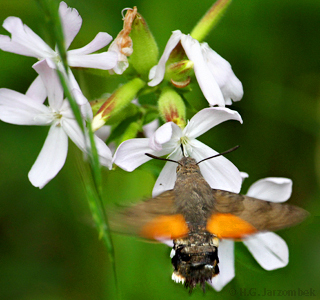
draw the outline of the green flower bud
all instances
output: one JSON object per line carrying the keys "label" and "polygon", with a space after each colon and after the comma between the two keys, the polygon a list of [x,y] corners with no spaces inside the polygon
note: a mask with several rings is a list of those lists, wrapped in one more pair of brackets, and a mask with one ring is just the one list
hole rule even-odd
{"label": "green flower bud", "polygon": [[107,99],[105,96],[104,98],[102,98],[90,101],[91,108],[93,113],[93,115],[95,115],[103,104]]}
{"label": "green flower bud", "polygon": [[158,107],[160,114],[162,118],[165,122],[171,122],[169,121],[176,123],[179,127],[184,128],[184,127],[186,123],[186,108],[184,103],[180,95],[173,89],[169,87],[165,87],[162,92],[159,98],[158,103]]}
{"label": "green flower bud", "polygon": [[139,108],[136,104],[130,103],[126,107],[117,113],[112,114],[108,119],[105,124],[108,125],[118,124],[120,122],[138,114],[139,112]]}
{"label": "green flower bud", "polygon": [[188,60],[181,60],[181,61],[174,63],[171,64],[167,66],[165,75],[165,79],[170,80],[175,87],[180,88],[186,87],[190,82],[190,76],[194,73],[193,68],[194,64],[192,61]]}
{"label": "green flower bud", "polygon": [[125,141],[129,139],[135,138],[140,130],[141,130],[141,125],[137,122],[132,122],[134,123],[130,123],[130,124],[125,131],[121,139],[121,142]]}
{"label": "green flower bud", "polygon": [[109,118],[117,114],[123,110],[136,96],[139,91],[145,86],[145,82],[139,78],[136,78],[123,85],[114,92],[104,103],[100,108],[95,116],[92,121],[92,130],[95,131],[104,125]]}
{"label": "green flower bud", "polygon": [[149,72],[152,67],[158,63],[158,48],[156,42],[143,17],[138,13],[137,13],[132,25],[130,36],[132,40],[133,46],[133,52],[129,60],[129,64],[132,65],[139,75],[147,81]]}

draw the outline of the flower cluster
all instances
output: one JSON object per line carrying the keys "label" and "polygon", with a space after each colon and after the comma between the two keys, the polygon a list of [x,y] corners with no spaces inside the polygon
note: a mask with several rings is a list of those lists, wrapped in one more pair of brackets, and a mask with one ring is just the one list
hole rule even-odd
{"label": "flower cluster", "polygon": [[[40,60],[32,66],[39,75],[32,83],[25,95],[5,88],[0,89],[0,119],[11,124],[27,125],[50,126],[48,136],[42,149],[36,161],[29,172],[29,179],[34,186],[41,188],[56,176],[65,163],[68,147],[68,137],[84,152],[89,152],[88,135],[83,133],[73,114],[68,101],[63,98],[63,90],[55,68],[65,73],[58,52],[50,48],[46,43],[18,18],[14,17],[9,17],[4,21],[3,26],[11,35],[11,40],[8,36],[0,35],[0,49],[6,51],[36,58]],[[116,55],[113,51],[96,54],[91,54],[107,45],[112,39],[108,33],[100,32],[88,45],[76,50],[69,50],[67,54],[68,64],[74,67],[84,67],[110,69],[116,65]],[[66,3],[60,2],[59,13],[63,27],[66,49],[68,48],[80,29],[82,23],[82,19],[76,10],[67,7]],[[88,101],[81,92],[80,87],[69,69],[67,76],[71,90],[83,114],[84,120],[92,117],[92,111]],[[96,142],[101,164],[109,168],[112,164],[112,153],[102,140],[96,137]],[[43,104],[47,97],[48,105]]]}
{"label": "flower cluster", "polygon": [[[222,122],[233,120],[243,123],[239,112],[224,107],[242,99],[243,93],[242,84],[233,72],[230,64],[205,43],[201,43],[189,35],[185,35],[178,30],[173,32],[158,62],[158,47],[142,16],[135,9],[128,9],[124,18],[124,27],[106,52],[95,53],[110,43],[112,38],[107,32],[101,32],[87,45],[79,49],[69,50],[70,45],[80,29],[82,20],[77,10],[68,7],[66,3],[61,2],[59,8],[69,69],[65,69],[59,52],[50,48],[43,40],[18,18],[9,16],[2,25],[12,36],[0,35],[0,50],[33,57],[39,60],[32,66],[39,75],[24,94],[4,88],[0,88],[0,119],[4,122],[21,125],[49,126],[49,132],[39,156],[29,172],[29,180],[34,186],[42,188],[59,173],[66,160],[68,148],[68,137],[84,154],[90,154],[91,150],[87,126],[91,124],[96,133],[94,138],[101,166],[111,169],[114,164],[127,171],[132,171],[150,159],[145,153],[168,157],[177,161],[187,155],[198,161],[219,154],[196,138]],[[108,96],[89,102],[82,93],[79,85],[70,68],[75,67],[109,70],[115,77],[125,72],[130,65],[130,80]],[[269,270],[285,266],[288,261],[288,250],[285,242],[274,233],[267,232],[258,234],[243,241],[262,267]],[[236,193],[240,192],[242,181],[241,173],[234,164],[221,155],[213,160],[208,160],[200,164],[201,173],[211,187]],[[278,201],[285,201],[290,197],[292,182],[287,178],[266,178],[255,183],[248,191],[247,195],[274,202],[276,193]],[[213,278],[212,285],[217,290],[221,290],[234,276],[233,240],[222,240],[220,244],[220,275]],[[188,122],[186,118],[186,106],[181,94],[191,82],[197,82],[210,106],[198,111]],[[176,178],[176,165],[167,163],[158,177],[153,190],[153,196],[173,188]],[[61,72],[66,78],[70,92],[76,101],[82,114],[82,126],[77,121],[58,77],[57,71]],[[158,106],[139,104],[138,96],[156,91],[160,93]],[[104,140],[113,135],[109,131],[120,133],[107,140],[116,148],[114,155],[105,142],[98,137],[103,132]],[[132,80],[132,74],[137,75]]]}

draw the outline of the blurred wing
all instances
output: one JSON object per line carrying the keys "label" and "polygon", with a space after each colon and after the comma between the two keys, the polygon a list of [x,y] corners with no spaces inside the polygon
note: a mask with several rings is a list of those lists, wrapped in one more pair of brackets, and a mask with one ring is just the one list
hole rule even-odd
{"label": "blurred wing", "polygon": [[213,189],[213,195],[215,200],[214,207],[214,211],[207,223],[207,230],[222,238],[233,238],[237,239],[260,231],[274,231],[283,228],[292,226],[300,222],[308,216],[308,212],[303,209],[293,205],[276,203],[266,201],[225,191]]}
{"label": "blurred wing", "polygon": [[117,212],[110,213],[110,221],[111,229],[116,232],[131,234],[140,236],[149,239],[159,240],[164,239],[174,239],[186,235],[188,232],[188,228],[184,218],[181,214],[177,214],[174,204],[175,195],[173,190],[169,190],[164,192],[156,197],[147,200]]}

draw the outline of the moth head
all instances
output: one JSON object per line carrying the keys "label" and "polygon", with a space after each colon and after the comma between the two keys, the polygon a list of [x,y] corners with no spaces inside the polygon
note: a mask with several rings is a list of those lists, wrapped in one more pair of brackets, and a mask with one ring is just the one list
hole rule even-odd
{"label": "moth head", "polygon": [[218,254],[217,250],[218,244],[218,238],[211,234],[203,232],[199,234],[193,233],[184,238],[178,239],[174,241],[174,246],[171,255],[171,259],[174,270],[172,278],[175,282],[184,284],[187,289],[191,292],[198,283],[205,291],[205,283],[210,280],[219,273],[218,261]]}
{"label": "moth head", "polygon": [[187,173],[200,172],[200,169],[195,159],[191,157],[183,157],[179,162],[178,166],[177,167],[177,173]]}

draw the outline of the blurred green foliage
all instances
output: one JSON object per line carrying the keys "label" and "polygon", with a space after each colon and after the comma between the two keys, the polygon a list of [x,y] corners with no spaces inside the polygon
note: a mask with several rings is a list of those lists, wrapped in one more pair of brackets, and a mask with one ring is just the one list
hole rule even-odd
{"label": "blurred green foliage", "polygon": [[[320,161],[319,127],[320,45],[320,2],[316,0],[250,0],[234,0],[219,24],[206,40],[211,47],[230,62],[236,75],[243,83],[245,94],[244,99],[230,107],[240,112],[244,121],[243,125],[230,121],[210,130],[200,139],[219,152],[238,144],[242,147],[227,157],[241,170],[248,172],[250,176],[244,183],[244,194],[250,184],[261,178],[271,176],[289,177],[294,181],[293,193],[290,203],[296,204],[310,211],[311,217],[302,224],[279,233],[287,242],[290,252],[290,262],[286,268],[274,271],[264,271],[240,243],[236,248],[236,278],[219,293],[208,287],[206,296],[198,289],[191,295],[181,286],[171,281],[170,249],[165,245],[146,243],[134,237],[113,235],[115,248],[118,277],[123,299],[251,299],[258,298],[252,292],[263,294],[265,290],[315,290],[316,299],[319,295],[320,261],[319,257],[320,193],[319,187]],[[41,190],[34,188],[28,181],[27,174],[40,151],[47,133],[47,128],[10,125],[0,122],[0,208],[0,299],[47,300],[81,299],[86,300],[115,299],[114,279],[106,250],[94,227],[77,167],[82,154],[71,144],[66,164],[57,177]],[[171,32],[176,29],[188,34],[213,1],[146,0],[126,1],[97,0],[83,1],[69,0],[66,4],[77,9],[83,19],[83,26],[70,48],[77,48],[87,44],[99,31],[105,31],[115,37],[122,27],[121,9],[135,5],[146,20],[162,52]],[[126,203],[150,196],[161,162],[152,161],[130,174],[119,169],[103,172],[105,203]],[[0,86],[16,90],[24,93],[36,75],[31,66],[36,60],[0,51]],[[0,22],[8,16],[16,16],[47,41],[49,36],[44,17],[36,1],[0,0]],[[91,100],[105,92],[111,92],[124,80],[112,78],[108,81],[90,72],[78,72],[77,75],[87,97]],[[192,103],[198,110],[208,105],[197,87],[192,86],[199,102]],[[0,34],[8,34],[1,27]],[[275,295],[263,299],[277,299]]]}

